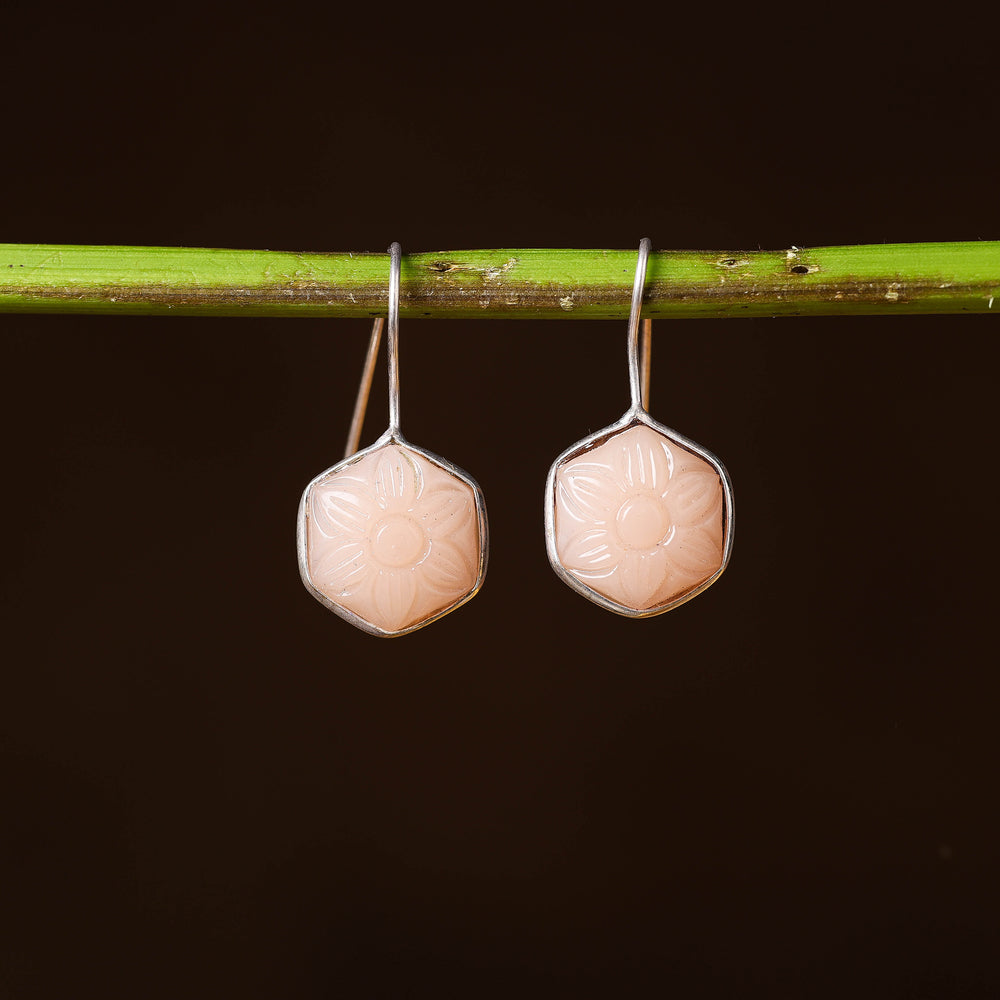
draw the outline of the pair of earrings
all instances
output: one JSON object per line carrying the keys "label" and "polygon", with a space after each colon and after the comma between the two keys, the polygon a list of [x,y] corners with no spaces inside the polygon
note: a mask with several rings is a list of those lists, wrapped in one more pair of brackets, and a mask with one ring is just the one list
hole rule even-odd
{"label": "pair of earrings", "polygon": [[[388,637],[409,633],[449,613],[472,598],[481,587],[487,569],[488,529],[483,492],[469,474],[443,459],[404,440],[399,424],[398,326],[401,250],[396,242],[391,246],[388,315],[389,428],[371,447],[356,451],[382,320],[376,321],[345,458],[313,479],[303,493],[298,515],[298,558],[303,584],[327,608],[370,634]],[[569,447],[552,464],[545,487],[545,533],[548,556],[556,574],[575,590],[604,608],[629,617],[648,617],[668,611],[701,592],[718,578],[728,562],[733,538],[733,496],[727,472],[714,455],[649,417],[644,401],[639,356],[639,321],[650,242],[640,242],[628,330],[628,364],[632,405],[618,421]]]}

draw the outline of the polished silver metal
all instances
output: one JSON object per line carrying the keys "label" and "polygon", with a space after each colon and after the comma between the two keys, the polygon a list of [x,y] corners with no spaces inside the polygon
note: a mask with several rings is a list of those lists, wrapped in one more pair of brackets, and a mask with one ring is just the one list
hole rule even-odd
{"label": "polished silver metal", "polygon": [[641,385],[641,398],[643,410],[648,411],[650,406],[650,380],[652,353],[652,320],[647,318],[642,321],[642,332],[640,346]]}
{"label": "polished silver metal", "polygon": [[[398,316],[400,295],[401,249],[397,242],[390,246],[390,275],[388,301],[387,340],[389,395],[389,427],[373,444],[359,451],[355,450],[359,440],[354,435],[354,422],[360,437],[371,378],[377,356],[382,320],[376,320],[372,330],[348,445],[351,450],[342,460],[314,477],[305,488],[299,503],[297,523],[297,553],[300,576],[305,587],[317,600],[340,617],[367,633],[382,637],[394,637],[415,631],[443,617],[467,602],[478,593],[484,581],[488,560],[488,525],[484,496],[477,482],[464,470],[430,451],[413,445],[402,436],[399,424]],[[474,587],[460,599],[421,622],[395,631],[384,630],[363,619],[348,609],[333,602],[314,585],[310,575],[308,557],[308,504],[311,490],[327,478],[341,472],[370,454],[390,444],[400,445],[465,483],[472,490],[479,533],[479,565]]]}
{"label": "polished silver metal", "polygon": [[640,242],[632,295],[628,328],[627,345],[628,368],[631,399],[631,407],[635,409],[642,408],[642,379],[640,373],[639,342],[639,323],[648,259],[651,247],[649,238],[643,238]]}
{"label": "polished silver metal", "polygon": [[399,242],[393,242],[389,248],[390,258],[390,277],[388,293],[388,322],[387,345],[389,388],[389,430],[398,433],[400,428],[399,401],[398,329],[398,320],[401,274],[401,248]]}
{"label": "polished silver metal", "polygon": [[358,450],[379,350],[381,336],[385,321],[383,317],[378,317],[374,321],[369,341],[366,357],[344,453],[344,458],[348,458]]}
{"label": "polished silver metal", "polygon": [[[648,618],[667,612],[694,598],[717,580],[727,566],[732,550],[734,531],[734,500],[731,480],[723,464],[714,454],[673,429],[653,419],[647,411],[649,388],[649,363],[651,348],[651,324],[649,320],[644,321],[644,345],[640,353],[638,333],[650,241],[645,238],[640,243],[628,326],[627,353],[631,405],[619,420],[589,435],[563,451],[551,465],[546,479],[544,509],[544,525],[547,554],[554,571],[564,583],[597,605],[623,616],[634,618]],[[556,474],[561,465],[636,425],[644,425],[675,442],[705,460],[718,472],[722,485],[725,516],[722,564],[716,572],[696,588],[665,604],[638,610],[621,604],[597,592],[573,575],[562,563],[556,548],[555,526]]]}

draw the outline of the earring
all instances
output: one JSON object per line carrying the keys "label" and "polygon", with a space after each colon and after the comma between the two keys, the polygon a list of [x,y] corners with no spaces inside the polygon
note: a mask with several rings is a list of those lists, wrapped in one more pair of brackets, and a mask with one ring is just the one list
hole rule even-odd
{"label": "earring", "polygon": [[650,241],[641,240],[628,327],[628,365],[632,405],[618,421],[571,446],[556,459],[548,473],[545,496],[545,532],[548,557],[557,575],[576,591],[606,609],[631,617],[649,617],[671,610],[706,589],[721,575],[729,559],[733,538],[733,494],[727,471],[714,455],[650,417],[642,394],[639,367],[638,328]]}
{"label": "earring", "polygon": [[409,633],[449,613],[473,597],[482,585],[487,566],[488,527],[482,490],[467,473],[443,459],[404,440],[399,425],[398,324],[401,254],[399,243],[391,245],[388,308],[389,428],[371,447],[356,451],[381,325],[376,320],[345,458],[313,479],[305,489],[299,506],[297,541],[300,573],[306,589],[329,609],[369,634],[388,637]]}

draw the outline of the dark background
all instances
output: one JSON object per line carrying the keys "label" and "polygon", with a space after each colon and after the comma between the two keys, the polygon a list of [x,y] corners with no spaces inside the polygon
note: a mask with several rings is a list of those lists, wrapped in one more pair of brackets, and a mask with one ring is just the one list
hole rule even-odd
{"label": "dark background", "polygon": [[[403,996],[990,997],[998,995],[994,491],[996,324],[988,315],[665,322],[657,323],[652,413],[722,457],[735,483],[739,526],[731,568],[712,590],[669,615],[637,623],[600,611],[562,585],[547,566],[542,535],[542,482],[554,456],[625,409],[624,323],[411,321],[402,325],[403,424],[408,438],[471,471],[486,491],[492,534],[489,576],[479,597],[438,624],[397,641],[374,640],[328,613],[301,588],[294,556],[294,520],[302,486],[339,457],[369,330],[367,321],[2,316],[3,602],[0,997],[399,997]],[[417,7],[399,15],[383,9],[106,11],[15,8],[5,12],[1,240],[371,251],[553,246],[725,249],[998,238],[995,31],[956,8],[914,26],[913,15],[787,6],[671,10]],[[363,443],[385,429],[384,375],[380,372]]]}

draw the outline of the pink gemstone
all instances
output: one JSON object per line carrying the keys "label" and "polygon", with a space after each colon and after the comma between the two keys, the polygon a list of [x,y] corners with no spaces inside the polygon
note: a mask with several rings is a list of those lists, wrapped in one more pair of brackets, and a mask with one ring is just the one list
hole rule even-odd
{"label": "pink gemstone", "polygon": [[399,634],[437,617],[470,597],[480,585],[483,571],[482,546],[486,526],[480,522],[474,486],[412,448],[388,442],[312,483],[304,505],[308,581],[329,603],[358,617],[369,629],[384,634]]}
{"label": "pink gemstone", "polygon": [[727,524],[726,490],[718,467],[670,437],[645,424],[635,424],[585,450],[573,453],[556,466],[554,481],[554,549],[561,567],[570,577],[627,612],[663,611],[713,580],[725,566]]}

